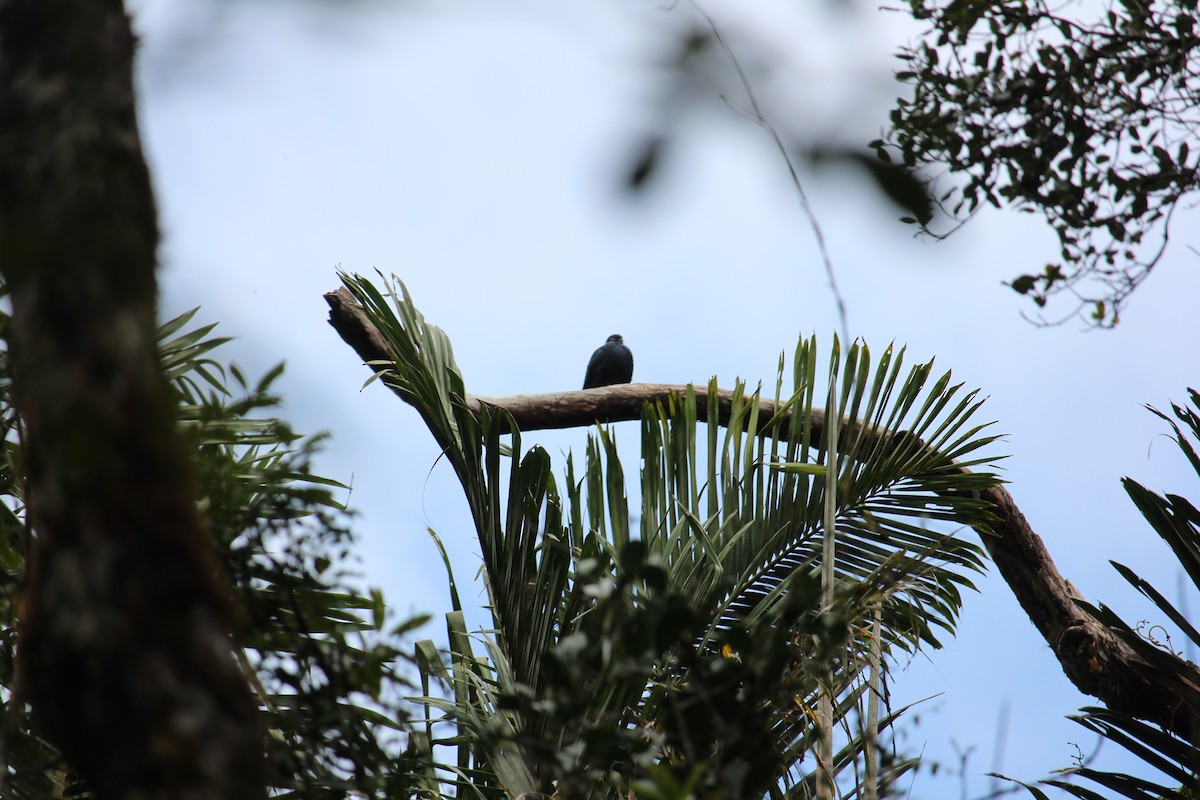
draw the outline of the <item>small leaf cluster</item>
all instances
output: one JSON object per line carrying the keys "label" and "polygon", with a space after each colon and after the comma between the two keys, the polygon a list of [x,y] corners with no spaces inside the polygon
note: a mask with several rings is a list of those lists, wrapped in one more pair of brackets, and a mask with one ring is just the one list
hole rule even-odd
{"label": "small leaf cluster", "polygon": [[[820,582],[808,573],[796,573],[785,596],[786,610],[769,623],[745,621],[728,625],[709,638],[704,636],[708,621],[692,599],[673,588],[669,572],[640,540],[629,541],[615,562],[580,577],[585,591],[598,598],[583,624],[546,653],[546,680],[533,706],[559,729],[585,722],[585,729],[568,750],[545,749],[559,795],[583,796],[606,784],[619,794],[633,785],[641,795],[674,794],[668,789],[686,786],[693,796],[756,796],[766,793],[795,754],[780,748],[776,731],[781,719],[800,717],[813,730],[804,700],[810,700],[820,674],[833,665],[850,640],[850,625],[842,610],[819,611]],[[607,686],[634,678],[644,692],[623,709],[602,702]],[[504,698],[514,708],[530,701],[523,695]]]}
{"label": "small leaf cluster", "polygon": [[[1200,51],[1196,0],[1114,0],[1092,18],[1083,18],[1091,6],[1053,8],[1040,1],[909,0],[911,15],[928,26],[917,42],[900,51],[905,65],[896,78],[912,88],[912,97],[897,101],[887,142],[898,149],[908,167],[941,167],[957,178],[938,200],[955,217],[967,217],[982,205],[1007,206],[1043,215],[1057,236],[1061,258],[1038,271],[1015,275],[1008,285],[1043,310],[1055,295],[1065,294],[1099,326],[1117,325],[1124,302],[1156,265],[1165,247],[1171,215],[1177,204],[1200,185],[1200,153],[1194,145],[1200,117]],[[1060,13],[1078,7],[1077,19]]]}
{"label": "small leaf cluster", "polygon": [[236,597],[235,640],[267,717],[268,784],[287,797],[386,796],[398,790],[406,781],[397,757],[403,747],[404,713],[401,696],[406,684],[397,670],[403,659],[394,643],[410,622],[389,629],[385,603],[380,591],[360,589],[346,565],[353,563],[355,540],[348,526],[349,512],[334,494],[348,488],[315,472],[312,464],[325,436],[302,437],[273,412],[280,402],[271,387],[283,372],[280,365],[252,384],[236,366],[215,362],[205,355],[226,340],[208,336],[213,326],[174,336],[190,320],[190,314],[164,325],[161,358],[180,395],[180,426],[193,445],[207,522]]}

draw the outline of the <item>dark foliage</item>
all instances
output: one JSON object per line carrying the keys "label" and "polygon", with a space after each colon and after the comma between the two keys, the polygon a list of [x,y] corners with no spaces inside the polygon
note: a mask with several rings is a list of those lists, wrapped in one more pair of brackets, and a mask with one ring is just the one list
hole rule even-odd
{"label": "dark foliage", "polygon": [[[226,340],[210,337],[211,326],[181,333],[193,315],[189,313],[160,328],[160,359],[180,401],[179,425],[195,456],[206,521],[235,596],[235,646],[264,715],[269,785],[277,798],[403,797],[411,765],[403,758],[405,721],[400,694],[407,687],[398,671],[404,661],[395,645],[412,622],[389,626],[382,596],[377,591],[357,591],[350,571],[352,537],[346,525],[348,515],[333,493],[346,487],[314,473],[311,462],[321,437],[303,439],[270,412],[278,403],[270,388],[281,368],[251,385],[236,367],[214,362],[208,354]],[[5,578],[0,588],[0,684],[7,765],[0,794],[21,798],[76,793],[85,790],[69,764],[29,726],[13,669],[17,588],[28,548],[20,471],[14,441],[17,425],[5,381],[0,384],[0,420],[4,433],[5,456],[0,462],[0,556]],[[0,349],[0,366],[8,356]]]}
{"label": "dark foliage", "polygon": [[941,167],[959,180],[939,198],[954,216],[969,215],[985,203],[1042,214],[1057,233],[1062,260],[1014,276],[1009,285],[1033,301],[1040,313],[1060,293],[1075,300],[1074,310],[1088,309],[1095,325],[1116,325],[1124,302],[1154,268],[1165,247],[1171,215],[1177,204],[1200,185],[1200,148],[1194,148],[1200,115],[1200,40],[1196,25],[1196,0],[1118,0],[1087,19],[1090,5],[1051,7],[1042,1],[910,0],[911,15],[929,26],[918,42],[900,53],[907,64],[896,77],[913,88],[912,99],[901,99],[893,112],[889,143],[897,147],[908,167]]}

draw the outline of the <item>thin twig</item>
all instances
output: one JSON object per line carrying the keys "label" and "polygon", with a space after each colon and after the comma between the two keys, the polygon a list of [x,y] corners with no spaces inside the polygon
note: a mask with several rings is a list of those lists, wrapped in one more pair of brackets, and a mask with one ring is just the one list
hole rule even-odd
{"label": "thin twig", "polygon": [[693,7],[709,26],[716,40],[729,58],[735,69],[750,103],[750,110],[741,109],[763,128],[770,136],[787,167],[793,184],[797,191],[803,211],[813,231],[835,302],[839,318],[843,341],[850,342],[846,303],[840,291],[824,235],[801,182],[795,163],[774,126],[768,121],[762,111],[750,82],[737,57],[721,33],[712,17],[702,10],[695,0],[690,0]]}

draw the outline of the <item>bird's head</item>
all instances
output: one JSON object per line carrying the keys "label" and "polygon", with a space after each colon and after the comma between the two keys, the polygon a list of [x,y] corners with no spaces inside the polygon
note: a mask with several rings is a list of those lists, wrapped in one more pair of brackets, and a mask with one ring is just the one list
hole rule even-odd
{"label": "bird's head", "polygon": [[623,337],[619,334],[614,334],[607,337],[606,343],[616,343],[620,344],[623,343]]}

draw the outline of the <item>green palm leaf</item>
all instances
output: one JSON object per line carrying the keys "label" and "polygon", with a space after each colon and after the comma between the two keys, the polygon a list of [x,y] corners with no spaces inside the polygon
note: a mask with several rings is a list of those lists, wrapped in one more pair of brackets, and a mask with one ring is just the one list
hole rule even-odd
{"label": "green palm leaf", "polygon": [[[1099,707],[1088,707],[1072,719],[1129,752],[1153,772],[1153,778],[1106,771],[1082,765],[1061,771],[1069,778],[1089,781],[1117,796],[1147,800],[1173,799],[1192,800],[1200,795],[1200,746],[1133,715]],[[1193,666],[1182,658],[1169,638],[1160,642],[1128,624],[1108,606],[1076,602],[1131,648],[1138,658],[1135,668],[1148,684],[1171,691],[1178,700],[1178,713],[1182,719],[1200,719],[1200,687],[1193,682]],[[1154,492],[1126,477],[1122,483],[1136,507],[1169,547],[1195,586],[1200,589],[1200,511],[1185,497]],[[1149,409],[1171,426],[1174,440],[1199,477],[1200,461],[1192,441],[1200,439],[1200,393],[1193,389],[1189,390],[1190,406],[1173,405],[1174,419],[1155,409]],[[1160,610],[1194,646],[1200,645],[1200,631],[1163,594],[1129,567],[1113,562],[1118,572]],[[1086,800],[1103,800],[1104,794],[1061,778],[1044,781]],[[1046,795],[1027,786],[1039,799]]]}
{"label": "green palm leaf", "polygon": [[[761,411],[758,393],[735,385],[727,424],[718,424],[715,380],[709,387],[708,417],[699,419],[693,386],[643,412],[638,529],[632,529],[625,477],[611,430],[601,428],[590,438],[582,475],[568,456],[561,494],[547,453],[536,445],[526,450],[512,420],[470,402],[446,335],[423,319],[402,283],[386,295],[359,277],[341,277],[390,348],[395,362],[374,364],[383,383],[418,410],[459,477],[479,535],[493,627],[469,637],[458,628],[441,658],[429,642],[421,646],[428,726],[454,726],[455,766],[443,768],[444,794],[499,788],[509,796],[532,792],[607,796],[653,774],[750,797],[803,786],[816,725],[804,709],[824,681],[832,680],[843,733],[838,769],[853,763],[865,745],[849,720],[862,710],[871,619],[880,614],[883,653],[937,643],[936,630],[952,631],[969,573],[983,568],[982,551],[955,535],[966,527],[987,532],[990,512],[974,491],[995,484],[995,475],[962,468],[988,462],[974,453],[993,440],[971,421],[981,401],[925,364],[903,371],[903,352],[888,347],[876,366],[864,345],[833,356],[843,430],[837,466],[835,608],[823,612],[816,601],[827,463],[822,410],[814,407],[817,342],[802,340],[792,361],[791,392],[769,415]],[[471,640],[483,642],[487,658],[471,655]]]}

